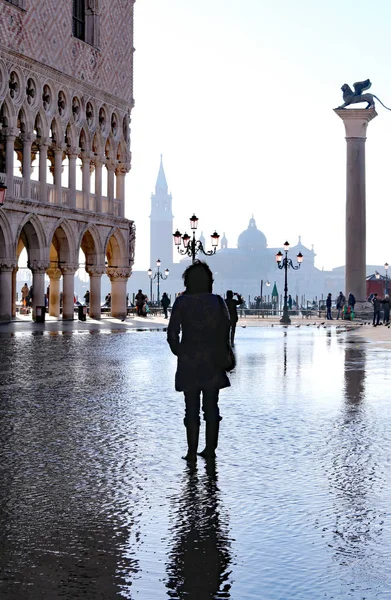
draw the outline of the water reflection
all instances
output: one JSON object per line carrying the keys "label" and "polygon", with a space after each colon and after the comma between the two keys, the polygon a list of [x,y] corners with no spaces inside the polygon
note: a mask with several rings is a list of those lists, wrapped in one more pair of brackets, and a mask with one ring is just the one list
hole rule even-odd
{"label": "water reflection", "polygon": [[341,565],[353,569],[362,568],[371,574],[373,555],[373,548],[370,543],[382,533],[382,515],[373,508],[373,496],[377,481],[377,467],[375,441],[371,416],[366,407],[365,387],[366,375],[366,348],[359,344],[347,344],[345,348],[344,365],[344,403],[337,421],[336,432],[331,459],[332,463],[329,475],[329,481],[335,497],[333,535],[334,559]]}
{"label": "water reflection", "polygon": [[231,584],[229,566],[232,560],[230,542],[228,535],[228,518],[221,504],[218,487],[216,465],[213,463],[201,468],[201,473],[195,468],[189,468],[184,475],[180,495],[172,499],[172,514],[171,518],[174,523],[170,530],[173,542],[166,567],[168,578],[166,582],[168,597],[195,600],[204,600],[212,598],[230,598]]}

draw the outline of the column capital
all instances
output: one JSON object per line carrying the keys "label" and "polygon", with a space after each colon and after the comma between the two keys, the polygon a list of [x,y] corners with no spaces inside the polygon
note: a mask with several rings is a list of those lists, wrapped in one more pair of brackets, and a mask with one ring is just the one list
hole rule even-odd
{"label": "column capital", "polygon": [[87,162],[91,162],[94,156],[92,152],[88,151],[82,151],[81,153],[81,157],[82,163]]}
{"label": "column capital", "polygon": [[107,160],[106,162],[106,166],[109,171],[115,171],[118,165],[117,161],[113,160]]}
{"label": "column capital", "polygon": [[122,280],[127,280],[130,276],[132,271],[130,267],[110,267],[106,268],[106,273],[110,280],[110,281],[117,280],[115,281]]}
{"label": "column capital", "polygon": [[79,265],[73,264],[61,264],[60,268],[62,275],[64,275],[69,274],[74,275],[79,268]]}
{"label": "column capital", "polygon": [[32,133],[25,133],[20,136],[21,141],[25,144],[25,143],[29,143],[32,144],[36,139],[36,135]]}
{"label": "column capital", "polygon": [[42,138],[36,138],[36,142],[39,148],[39,149],[43,148],[47,148],[46,149],[51,145],[51,141],[50,138],[44,137],[40,137]]}
{"label": "column capital", "polygon": [[125,163],[122,163],[116,167],[115,172],[117,176],[125,176],[130,170],[130,165],[129,165]]}
{"label": "column capital", "polygon": [[65,152],[67,148],[65,144],[63,143],[58,143],[53,147],[53,151],[56,155],[56,153],[61,153],[61,154]]}
{"label": "column capital", "polygon": [[58,280],[61,278],[62,274],[60,268],[56,267],[49,267],[46,272],[50,279],[53,279]]}
{"label": "column capital", "polygon": [[75,159],[78,158],[79,155],[81,151],[79,147],[72,147],[68,149],[68,156],[71,160],[71,158]]}
{"label": "column capital", "polygon": [[34,273],[32,274],[37,274],[42,273],[42,274],[46,273],[46,272],[50,265],[50,263],[46,261],[42,261],[34,260],[33,261],[28,263],[28,268]]}
{"label": "column capital", "polygon": [[96,165],[100,164],[101,165],[102,165],[106,163],[106,157],[103,155],[95,155],[94,153],[92,160],[92,162]]}
{"label": "column capital", "polygon": [[103,266],[93,265],[89,265],[91,266],[86,266],[86,271],[89,275],[91,277],[100,277],[106,273],[106,268]]}
{"label": "column capital", "polygon": [[0,259],[0,270],[1,272],[14,271],[14,270],[18,265],[17,261],[15,261],[11,259]]}
{"label": "column capital", "polygon": [[334,109],[334,111],[344,122],[346,134],[346,138],[359,138],[366,139],[366,133],[369,122],[377,116],[378,114],[374,108],[369,109]]}
{"label": "column capital", "polygon": [[8,127],[4,132],[7,139],[15,139],[19,134],[19,130],[16,128],[12,127]]}

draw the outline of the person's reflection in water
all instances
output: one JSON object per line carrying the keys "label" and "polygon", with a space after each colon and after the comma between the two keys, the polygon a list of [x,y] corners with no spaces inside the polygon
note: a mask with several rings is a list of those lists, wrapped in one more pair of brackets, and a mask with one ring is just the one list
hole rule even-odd
{"label": "person's reflection in water", "polygon": [[172,539],[172,547],[166,567],[168,578],[166,582],[168,596],[172,598],[195,600],[204,600],[214,598],[230,598],[231,584],[229,566],[232,560],[230,552],[231,543],[228,537],[228,517],[221,508],[215,462],[211,461],[206,464],[204,473],[200,474],[195,467],[191,467],[185,472],[181,494],[173,499],[173,518],[175,522],[171,529]]}

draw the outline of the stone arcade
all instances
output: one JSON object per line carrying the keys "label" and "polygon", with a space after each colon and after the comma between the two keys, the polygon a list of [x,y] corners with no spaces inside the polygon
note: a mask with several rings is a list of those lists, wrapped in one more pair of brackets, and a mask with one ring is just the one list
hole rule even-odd
{"label": "stone arcade", "polygon": [[134,223],[125,218],[125,175],[130,169],[130,114],[133,104],[132,66],[133,62],[133,0],[103,4],[100,0],[55,2],[51,0],[0,2],[0,182],[7,186],[6,201],[0,212],[0,320],[9,321],[16,313],[16,276],[20,254],[25,247],[33,277],[33,317],[37,306],[44,305],[45,273],[50,279],[49,315],[60,316],[60,281],[62,277],[62,319],[74,319],[74,275],[79,266],[79,253],[82,249],[86,258],[86,270],[90,277],[90,317],[100,319],[101,277],[105,272],[111,280],[112,316],[123,318],[126,314],[126,284],[132,270],[135,240]]}

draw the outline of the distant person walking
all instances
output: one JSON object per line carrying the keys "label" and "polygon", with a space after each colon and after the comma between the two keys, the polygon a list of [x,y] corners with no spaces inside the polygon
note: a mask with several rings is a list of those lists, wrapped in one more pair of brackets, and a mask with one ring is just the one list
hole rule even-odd
{"label": "distant person walking", "polygon": [[[226,297],[225,301],[228,309],[230,320],[230,337],[231,345],[234,346],[234,341],[237,322],[238,320],[237,307],[243,303],[243,299],[241,295],[235,292],[235,293],[231,290],[227,290]],[[237,296],[236,300],[233,296]]]}
{"label": "distant person walking", "polygon": [[186,290],[183,294],[177,297],[173,305],[167,331],[167,340],[173,353],[178,357],[175,385],[176,391],[183,391],[185,400],[185,414],[184,423],[186,427],[188,450],[184,459],[191,462],[196,461],[200,423],[200,397],[202,391],[202,408],[206,425],[206,447],[200,454],[205,458],[214,457],[218,442],[220,415],[218,401],[220,389],[231,385],[224,369],[219,365],[220,347],[228,345],[230,321],[227,308],[222,298],[212,293],[213,275],[207,264],[197,260],[184,271],[183,278]]}
{"label": "distant person walking", "polygon": [[24,307],[27,307],[27,300],[29,293],[29,288],[27,283],[27,281],[21,289],[22,299],[22,303]]}
{"label": "distant person walking", "polygon": [[164,314],[164,318],[167,319],[168,317],[168,308],[170,305],[170,299],[167,294],[168,293],[164,292],[161,299],[161,305],[163,309]]}
{"label": "distant person walking", "polygon": [[342,291],[340,291],[339,295],[336,300],[337,315],[337,319],[339,319],[341,315],[341,311],[342,311],[346,301],[346,299]]}
{"label": "distant person walking", "polygon": [[289,310],[292,310],[292,305],[293,303],[291,295],[289,293],[288,298],[288,306]]}
{"label": "distant person walking", "polygon": [[328,320],[332,320],[331,307],[332,309],[332,295],[333,294],[329,293],[326,300],[326,310],[327,308],[326,319]]}
{"label": "distant person walking", "polygon": [[386,294],[384,300],[382,301],[384,314],[383,321],[384,325],[389,325],[390,323],[390,299],[388,294]]}
{"label": "distant person walking", "polygon": [[145,305],[147,297],[142,291],[143,290],[139,289],[138,292],[135,297],[136,303],[136,312],[138,316],[146,316],[146,313],[144,305]]}
{"label": "distant person walking", "polygon": [[87,290],[84,296],[85,304],[88,305],[89,305],[90,301],[90,292],[91,291]]}
{"label": "distant person walking", "polygon": [[372,301],[374,309],[373,320],[373,326],[375,326],[379,325],[380,319],[381,302],[379,298],[377,293],[374,293],[373,299]]}
{"label": "distant person walking", "polygon": [[354,306],[355,308],[356,301],[355,297],[352,292],[350,292],[348,298],[348,306],[350,306],[352,311],[354,311]]}

